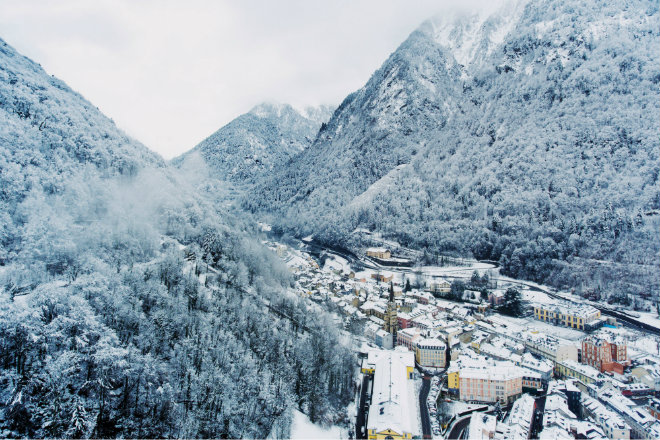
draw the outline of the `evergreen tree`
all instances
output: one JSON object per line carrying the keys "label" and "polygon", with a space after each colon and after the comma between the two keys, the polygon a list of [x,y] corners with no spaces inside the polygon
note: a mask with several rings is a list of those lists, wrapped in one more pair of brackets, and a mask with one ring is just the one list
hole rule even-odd
{"label": "evergreen tree", "polygon": [[514,288],[508,288],[504,296],[504,301],[498,310],[502,313],[510,316],[519,317],[524,313],[524,306],[520,292]]}

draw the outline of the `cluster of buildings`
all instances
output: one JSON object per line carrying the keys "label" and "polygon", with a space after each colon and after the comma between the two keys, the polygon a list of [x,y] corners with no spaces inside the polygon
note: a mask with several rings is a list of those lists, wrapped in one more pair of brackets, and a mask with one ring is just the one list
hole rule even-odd
{"label": "cluster of buildings", "polygon": [[[439,278],[429,280],[424,289],[404,289],[404,282],[387,272],[354,273],[345,265],[318,267],[314,260],[305,255],[287,256],[286,249],[276,247],[277,253],[282,255],[297,274],[297,291],[300,295],[332,305],[342,314],[361,323],[368,345],[381,348],[376,355],[369,352],[362,369],[365,374],[373,375],[373,387],[368,417],[368,438],[411,438],[421,432],[412,374],[414,366],[437,371],[446,368],[448,394],[456,400],[493,405],[511,406],[505,419],[499,421],[487,414],[475,413],[470,422],[470,438],[528,438],[533,434],[541,438],[565,439],[582,438],[660,438],[660,363],[660,348],[643,352],[632,348],[621,329],[611,328],[595,307],[558,300],[533,305],[533,318],[522,322],[491,313],[486,308],[439,299],[437,293],[449,292],[451,284]],[[533,433],[534,413],[539,411],[535,396],[546,396],[542,425]],[[543,332],[544,325],[534,325],[535,320],[565,328],[551,336]],[[390,258],[385,249],[375,248],[367,251],[369,256],[383,260]],[[491,292],[486,296],[491,305],[501,301],[502,295]]]}

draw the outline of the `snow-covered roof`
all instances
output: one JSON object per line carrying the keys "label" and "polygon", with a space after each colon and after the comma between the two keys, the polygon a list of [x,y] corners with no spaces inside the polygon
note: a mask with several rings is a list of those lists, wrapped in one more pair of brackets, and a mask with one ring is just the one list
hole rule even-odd
{"label": "snow-covered roof", "polygon": [[497,418],[494,416],[476,412],[471,414],[469,429],[469,440],[486,440],[492,438],[491,435],[495,432],[497,424]]}
{"label": "snow-covered roof", "polygon": [[512,428],[510,432],[513,432],[512,438],[529,438],[529,431],[531,427],[533,417],[535,402],[534,398],[530,394],[525,394],[515,401],[510,412],[506,422]]}
{"label": "snow-covered roof", "polygon": [[416,343],[418,347],[423,348],[444,349],[446,348],[446,344],[442,341],[438,339],[429,338],[425,338],[425,339],[418,340]]}
{"label": "snow-covered roof", "polygon": [[412,355],[412,353],[402,353],[391,351],[382,351],[375,363],[375,370],[371,403],[368,416],[368,429],[378,432],[388,429],[400,434],[407,433],[414,435],[421,434],[417,417],[416,404],[413,381],[408,379],[407,363],[402,361],[402,355]]}
{"label": "snow-covered roof", "polygon": [[565,430],[557,426],[545,427],[539,434],[537,439],[541,440],[572,440],[575,438]]}

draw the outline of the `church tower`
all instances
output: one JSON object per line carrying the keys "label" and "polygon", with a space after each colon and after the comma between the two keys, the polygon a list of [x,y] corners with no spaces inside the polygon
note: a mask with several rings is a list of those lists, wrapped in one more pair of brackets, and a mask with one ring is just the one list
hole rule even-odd
{"label": "church tower", "polygon": [[394,292],[393,285],[390,281],[389,298],[384,318],[384,330],[387,332],[392,334],[395,342],[398,328],[397,311],[397,306],[394,297]]}

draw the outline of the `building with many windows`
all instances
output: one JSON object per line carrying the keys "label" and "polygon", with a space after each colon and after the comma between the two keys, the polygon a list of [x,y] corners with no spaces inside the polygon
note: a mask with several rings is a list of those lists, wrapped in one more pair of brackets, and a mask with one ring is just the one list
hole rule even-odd
{"label": "building with many windows", "polygon": [[578,350],[574,343],[551,336],[527,333],[520,340],[531,353],[544,357],[556,363],[566,360],[573,360],[577,362],[578,358]]}
{"label": "building with many windows", "polygon": [[383,248],[369,248],[366,250],[366,254],[368,257],[372,257],[385,260],[391,258],[391,252],[389,249]]}
{"label": "building with many windows", "polygon": [[563,300],[562,302],[553,304],[538,304],[534,306],[534,317],[539,320],[551,323],[551,324],[573,328],[581,330],[589,329],[594,327],[597,321],[601,318],[601,314],[599,310],[589,305],[577,305]]}
{"label": "building with many windows", "polygon": [[417,364],[423,367],[444,368],[446,364],[445,354],[446,356],[446,344],[442,341],[438,339],[424,338],[426,339],[418,339],[414,345],[415,356]]}
{"label": "building with many windows", "polygon": [[431,281],[428,285],[428,290],[433,293],[444,294],[449,293],[451,289],[451,285],[446,279],[438,278],[440,279],[435,279]]}
{"label": "building with many windows", "polygon": [[496,368],[478,368],[472,367],[462,368],[458,373],[459,379],[460,395],[460,399],[465,401],[488,402],[494,402],[498,401],[504,404],[510,403],[516,400],[522,393],[522,375],[520,369],[516,367],[511,367],[499,366]]}
{"label": "building with many windows", "polygon": [[616,372],[623,375],[623,367],[629,363],[627,352],[627,344],[622,340],[615,340],[611,342],[604,338],[589,336],[582,341],[582,346],[581,363],[592,366],[602,372]]}
{"label": "building with many windows", "polygon": [[405,346],[407,348],[412,351],[414,348],[414,344],[416,340],[421,338],[421,329],[414,327],[402,329],[397,332],[397,337],[396,341],[397,345]]}
{"label": "building with many windows", "polygon": [[564,378],[573,378],[577,379],[586,385],[595,383],[598,384],[602,382],[604,378],[600,371],[588,365],[581,364],[572,360],[565,360],[557,363],[556,372],[559,377]]}

